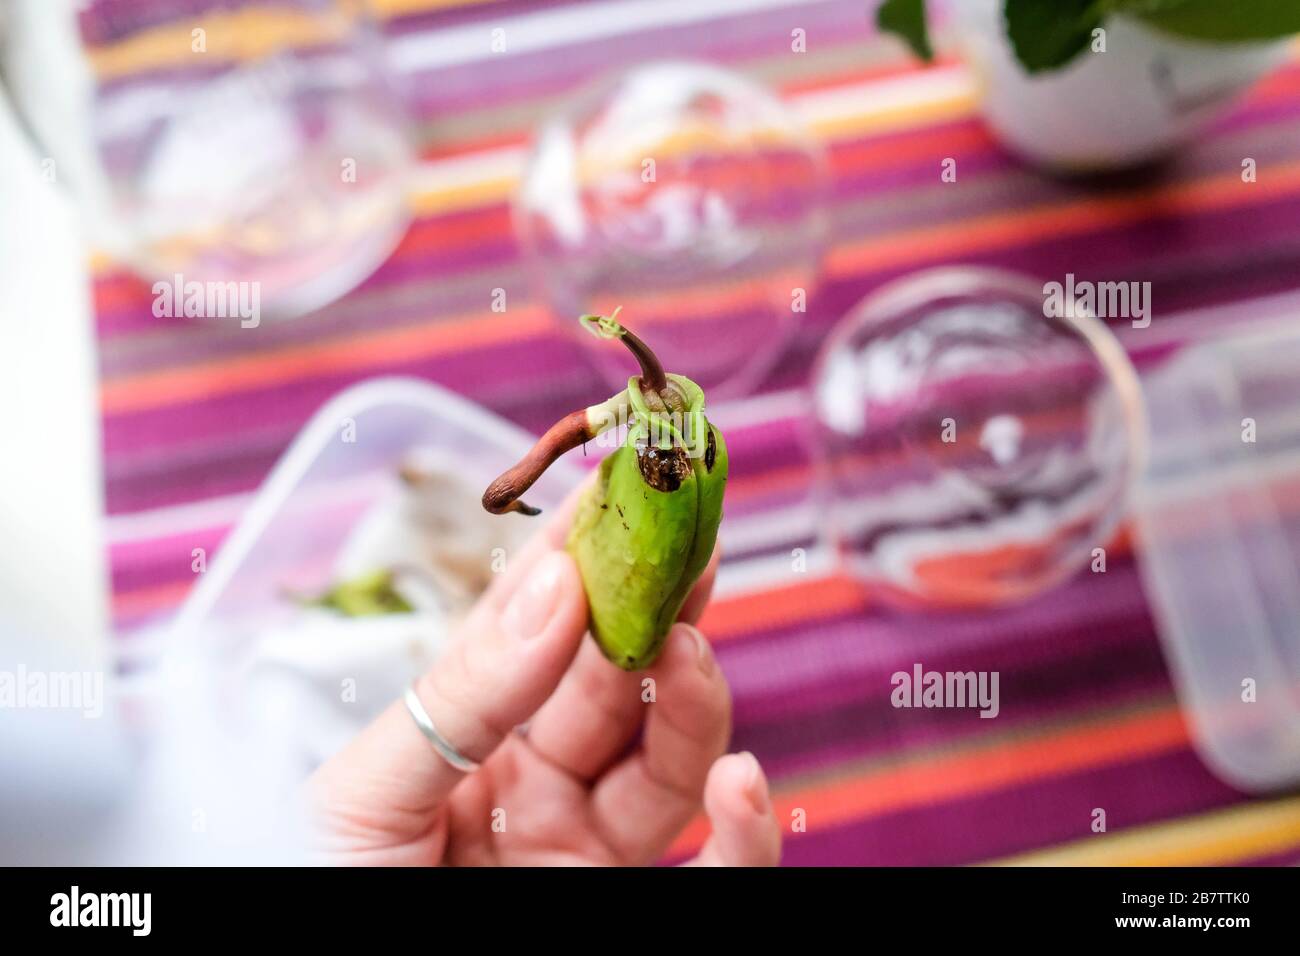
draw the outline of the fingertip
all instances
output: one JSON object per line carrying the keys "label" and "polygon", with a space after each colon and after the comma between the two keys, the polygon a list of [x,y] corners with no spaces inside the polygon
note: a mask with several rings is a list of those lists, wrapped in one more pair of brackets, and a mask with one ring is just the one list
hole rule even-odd
{"label": "fingertip", "polygon": [[746,751],[740,755],[748,765],[746,778],[744,784],[744,793],[755,813],[761,816],[771,814],[772,810],[768,781],[757,758],[750,752]]}
{"label": "fingertip", "polygon": [[706,781],[704,803],[713,831],[706,857],[707,862],[730,866],[774,866],[780,862],[781,834],[773,809],[766,775],[752,753],[742,752],[721,756],[714,764]]}
{"label": "fingertip", "polygon": [[570,656],[575,653],[587,629],[588,619],[588,604],[579,569],[575,560],[567,551],[560,549],[546,553],[539,561],[534,573],[540,576],[551,576],[554,595],[549,620],[543,630],[543,635],[567,646],[571,645]]}
{"label": "fingertip", "polygon": [[708,806],[711,797],[718,810],[737,817],[751,814],[766,815],[771,811],[770,797],[766,777],[759,763],[752,753],[746,751],[725,755],[719,758],[711,769],[706,785],[705,800]]}

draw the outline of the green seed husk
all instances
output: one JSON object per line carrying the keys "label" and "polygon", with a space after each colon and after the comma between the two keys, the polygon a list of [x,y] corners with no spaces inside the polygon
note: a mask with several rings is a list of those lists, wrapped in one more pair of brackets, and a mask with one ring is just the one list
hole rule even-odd
{"label": "green seed husk", "polygon": [[483,505],[495,513],[513,510],[535,513],[518,498],[559,454],[623,422],[627,424],[627,440],[601,463],[597,480],[583,495],[565,545],[579,567],[589,603],[591,634],[607,658],[623,669],[636,670],[653,665],[687,596],[707,565],[716,541],[729,465],[724,436],[705,418],[703,390],[684,376],[664,373],[650,350],[617,322],[617,310],[613,316],[583,316],[581,322],[598,336],[623,339],[641,363],[642,375],[630,379],[626,390],[555,425],[522,462],[489,485]]}

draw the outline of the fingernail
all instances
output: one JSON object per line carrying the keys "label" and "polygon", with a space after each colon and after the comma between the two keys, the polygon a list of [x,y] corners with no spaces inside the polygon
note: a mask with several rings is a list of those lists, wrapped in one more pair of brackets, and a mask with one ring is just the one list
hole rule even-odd
{"label": "fingernail", "polygon": [[746,759],[750,765],[746,787],[746,794],[756,812],[765,815],[770,811],[770,800],[766,781],[756,757],[750,751],[744,751],[740,755]]}
{"label": "fingernail", "polygon": [[712,673],[715,661],[713,653],[708,641],[698,629],[685,624],[676,625],[687,632],[691,637],[695,645],[699,667],[703,673],[707,675]]}
{"label": "fingernail", "polygon": [[536,636],[544,631],[559,603],[559,585],[569,558],[561,552],[550,552],[542,558],[526,577],[523,583],[510,599],[503,613],[502,622],[506,632],[523,641]]}

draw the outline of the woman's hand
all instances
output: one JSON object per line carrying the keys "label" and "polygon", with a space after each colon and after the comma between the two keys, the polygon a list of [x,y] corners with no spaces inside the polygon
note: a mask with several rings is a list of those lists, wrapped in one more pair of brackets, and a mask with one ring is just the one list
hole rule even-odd
{"label": "woman's hand", "polygon": [[761,768],[751,754],[723,755],[730,736],[730,692],[707,642],[693,624],[707,602],[716,569],[717,555],[688,599],[657,663],[645,672],[624,672],[604,659],[594,642],[586,638],[587,603],[576,565],[561,547],[577,500],[575,494],[555,521],[536,536],[486,592],[435,666],[416,683],[417,696],[443,738],[482,767],[468,775],[453,768],[423,736],[402,701],[396,702],[311,778],[310,793],[326,862],[387,865],[455,865],[648,864],[657,859],[703,804],[714,832],[693,863],[707,865],[774,865],[779,861],[781,837]]}

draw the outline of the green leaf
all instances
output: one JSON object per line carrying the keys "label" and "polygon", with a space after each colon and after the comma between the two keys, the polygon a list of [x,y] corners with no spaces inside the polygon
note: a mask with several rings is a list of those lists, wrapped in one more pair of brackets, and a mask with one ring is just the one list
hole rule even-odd
{"label": "green leaf", "polygon": [[1120,0],[1113,5],[1115,9],[1137,17],[1157,28],[1183,37],[1212,42],[1242,42],[1274,39],[1300,33],[1300,0]]}
{"label": "green leaf", "polygon": [[330,609],[346,617],[359,617],[411,613],[414,609],[404,597],[396,590],[394,573],[388,570],[378,570],[337,584],[323,594],[313,598],[302,599],[301,604]]}
{"label": "green leaf", "polygon": [[894,34],[905,40],[917,57],[927,62],[933,60],[933,51],[930,43],[926,26],[924,0],[886,0],[877,8],[876,23],[881,31]]}
{"label": "green leaf", "polygon": [[1100,4],[1094,0],[1006,0],[1004,10],[1006,29],[1017,58],[1029,73],[1058,69],[1065,65],[1090,44],[1093,30],[1100,26],[1104,15]]}

